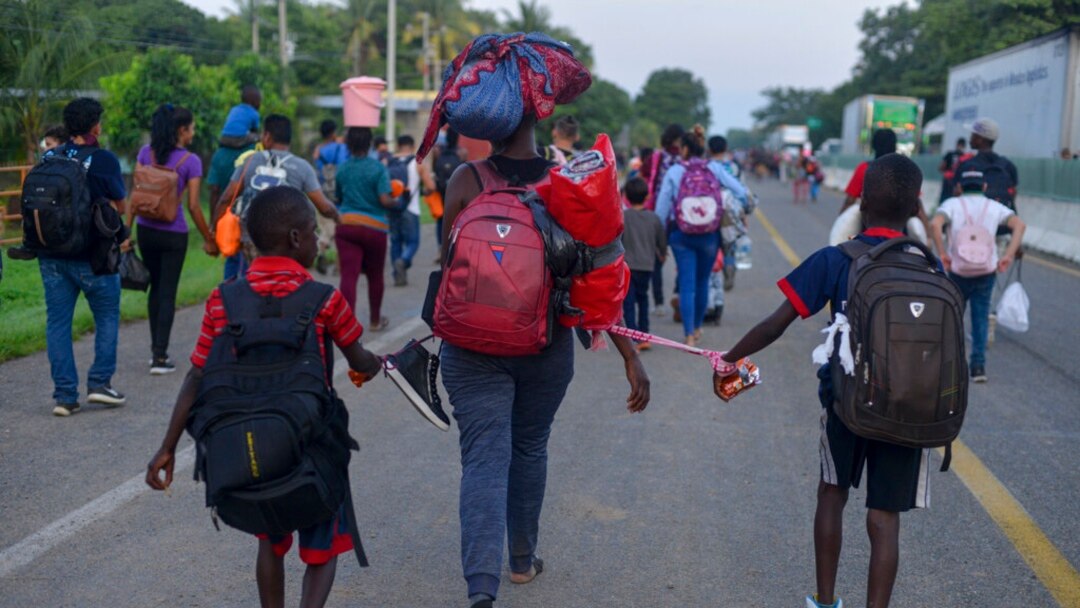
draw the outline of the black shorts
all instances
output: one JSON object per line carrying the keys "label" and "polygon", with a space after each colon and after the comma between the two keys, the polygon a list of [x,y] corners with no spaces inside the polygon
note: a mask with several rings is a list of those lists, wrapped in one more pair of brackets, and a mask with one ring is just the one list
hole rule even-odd
{"label": "black shorts", "polygon": [[822,409],[821,421],[822,429],[820,447],[822,482],[842,488],[859,487],[865,464],[867,485],[866,507],[899,513],[914,508],[928,508],[930,500],[930,450],[906,447],[860,437],[851,432],[836,415],[831,405]]}

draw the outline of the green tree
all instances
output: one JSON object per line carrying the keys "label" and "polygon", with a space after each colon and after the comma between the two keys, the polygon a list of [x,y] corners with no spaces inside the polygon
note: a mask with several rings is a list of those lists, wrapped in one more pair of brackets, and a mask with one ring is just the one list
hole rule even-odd
{"label": "green tree", "polygon": [[634,120],[631,129],[631,145],[636,148],[653,147],[658,146],[662,132],[662,128],[656,123],[648,119],[639,117]]}
{"label": "green tree", "polygon": [[281,100],[274,87],[278,81],[278,67],[268,60],[254,55],[241,56],[232,65],[212,66],[196,66],[191,56],[160,49],[154,49],[136,57],[128,70],[102,78],[100,83],[104,96],[103,102],[107,113],[106,129],[111,147],[123,154],[132,154],[144,140],[154,110],[162,103],[172,103],[192,110],[196,120],[196,137],[191,147],[200,154],[207,155],[216,147],[218,135],[229,109],[239,101],[239,91],[244,84],[255,84],[263,90],[262,114],[281,113],[294,118],[297,103],[294,99],[287,102]]}
{"label": "green tree", "polygon": [[19,132],[26,162],[33,162],[47,115],[63,100],[70,98],[74,91],[91,83],[95,74],[111,62],[111,55],[94,52],[94,29],[90,21],[76,14],[62,22],[53,21],[50,7],[42,0],[23,0],[0,10],[0,16],[4,21],[0,28],[4,32],[0,39],[0,124],[5,132]]}
{"label": "green tree", "polygon": [[552,117],[542,122],[537,128],[538,139],[544,144],[550,143],[550,132],[556,120],[563,115],[573,115],[580,124],[581,143],[587,148],[600,133],[607,133],[614,141],[625,126],[629,125],[633,117],[633,110],[630,95],[612,82],[594,76],[592,86],[573,103],[558,107]]}
{"label": "green tree", "polygon": [[707,130],[710,123],[710,111],[708,105],[708,91],[703,80],[694,77],[692,72],[681,69],[665,68],[652,72],[634,103],[636,117],[647,119],[657,125],[666,125],[672,123],[678,123],[688,128],[694,124],[702,124]]}
{"label": "green tree", "polygon": [[753,111],[752,115],[756,122],[756,127],[766,132],[782,124],[805,124],[810,116],[814,116],[821,99],[825,95],[825,91],[818,89],[800,89],[792,87],[769,87],[760,92],[768,100],[766,105]]}
{"label": "green tree", "polygon": [[763,139],[757,131],[735,128],[729,128],[725,135],[728,142],[729,150],[740,149],[747,149],[755,147],[761,144]]}
{"label": "green tree", "polygon": [[172,103],[192,110],[196,120],[196,136],[193,146],[199,153],[207,153],[212,149],[228,108],[230,92],[236,90],[227,68],[197,67],[190,56],[159,49],[153,49],[142,55],[136,56],[128,70],[102,78],[100,82],[107,119],[106,128],[110,146],[120,154],[131,154],[142,144],[154,111],[161,103]]}

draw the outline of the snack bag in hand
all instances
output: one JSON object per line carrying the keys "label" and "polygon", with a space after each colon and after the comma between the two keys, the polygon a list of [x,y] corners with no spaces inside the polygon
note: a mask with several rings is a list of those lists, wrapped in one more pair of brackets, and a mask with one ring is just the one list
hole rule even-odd
{"label": "snack bag in hand", "polygon": [[735,365],[735,371],[722,377],[719,373],[714,373],[714,393],[725,402],[729,401],[739,394],[749,390],[760,383],[760,371],[756,365],[747,358],[742,358]]}

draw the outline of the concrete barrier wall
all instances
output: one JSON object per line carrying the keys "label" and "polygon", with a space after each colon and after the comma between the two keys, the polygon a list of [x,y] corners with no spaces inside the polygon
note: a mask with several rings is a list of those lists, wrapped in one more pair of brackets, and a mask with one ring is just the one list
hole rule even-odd
{"label": "concrete barrier wall", "polygon": [[[1024,243],[1027,247],[1080,263],[1080,202],[1024,195],[1021,187],[1016,206],[1027,225]],[[839,167],[823,167],[826,177],[825,186],[842,191],[853,174],[853,170]],[[923,184],[922,194],[924,206],[930,215],[937,206],[941,188],[941,181],[926,179]]]}

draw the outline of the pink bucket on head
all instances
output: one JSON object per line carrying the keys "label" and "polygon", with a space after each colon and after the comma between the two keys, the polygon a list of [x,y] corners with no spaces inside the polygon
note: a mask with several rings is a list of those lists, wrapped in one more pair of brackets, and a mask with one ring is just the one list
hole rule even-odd
{"label": "pink bucket on head", "polygon": [[382,94],[386,87],[386,81],[373,77],[362,76],[349,79],[341,83],[345,127],[369,127],[374,128],[380,125],[381,111],[385,104],[382,99]]}

